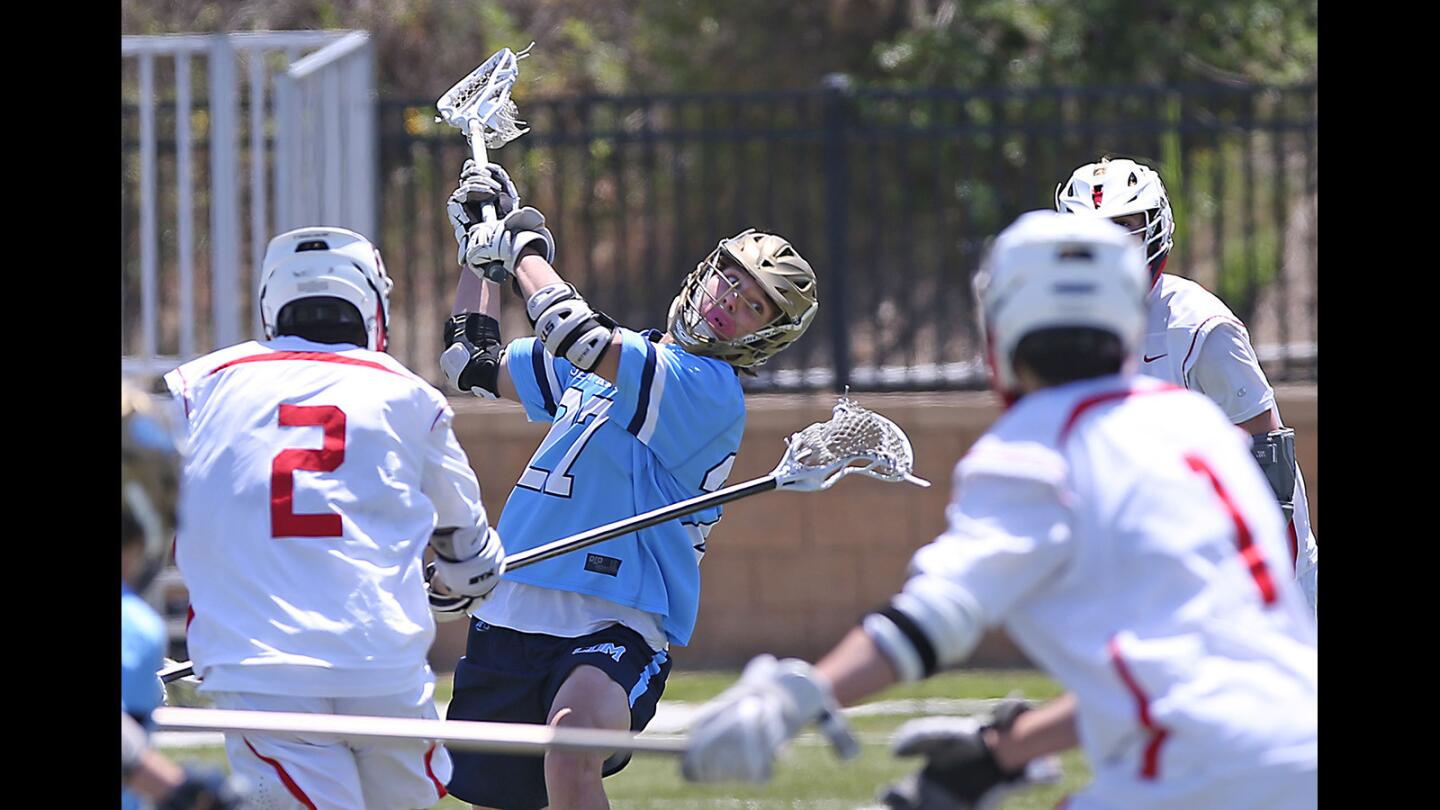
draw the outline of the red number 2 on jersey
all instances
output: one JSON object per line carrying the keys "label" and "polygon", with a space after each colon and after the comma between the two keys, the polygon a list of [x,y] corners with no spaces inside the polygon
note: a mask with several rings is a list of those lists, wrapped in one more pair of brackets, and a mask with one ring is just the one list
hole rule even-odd
{"label": "red number 2 on jersey", "polygon": [[279,411],[279,425],[283,427],[294,426],[322,426],[324,435],[322,449],[286,449],[279,453],[272,462],[271,494],[271,519],[272,537],[337,537],[343,534],[341,517],[337,514],[296,514],[293,510],[294,470],[333,472],[343,462],[346,430],[346,415],[336,406],[304,406],[281,404]]}

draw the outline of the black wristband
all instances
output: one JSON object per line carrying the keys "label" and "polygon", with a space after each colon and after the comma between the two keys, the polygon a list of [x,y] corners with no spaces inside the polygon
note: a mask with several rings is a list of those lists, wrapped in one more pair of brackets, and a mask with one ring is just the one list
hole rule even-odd
{"label": "black wristband", "polygon": [[938,671],[938,656],[933,644],[917,624],[908,616],[891,605],[887,606],[875,612],[892,622],[904,635],[914,649],[921,662],[922,668],[922,677],[930,677]]}

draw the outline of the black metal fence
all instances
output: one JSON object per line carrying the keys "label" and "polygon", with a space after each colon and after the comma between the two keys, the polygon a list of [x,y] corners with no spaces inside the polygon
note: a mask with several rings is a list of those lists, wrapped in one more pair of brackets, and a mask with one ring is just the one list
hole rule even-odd
{"label": "black metal fence", "polygon": [[[533,131],[490,155],[508,168],[525,199],[545,212],[558,241],[557,267],[597,305],[628,325],[661,327],[681,279],[720,239],[751,225],[783,234],[812,262],[820,277],[821,310],[809,333],[747,384],[752,390],[976,388],[984,385],[969,283],[986,240],[1023,211],[1053,206],[1054,187],[1079,165],[1107,154],[1135,157],[1155,165],[1166,181],[1179,225],[1169,271],[1193,278],[1219,293],[1249,326],[1271,374],[1279,380],[1316,377],[1316,89],[1217,86],[1092,88],[975,92],[951,90],[887,91],[852,89],[837,79],[812,92],[604,97],[521,101],[521,112]],[[428,101],[382,103],[382,217],[387,255],[411,277],[397,296],[402,344],[421,349],[410,361],[432,367],[439,328],[433,314],[447,312],[457,265],[442,206],[467,152],[459,132],[434,125]],[[510,302],[504,320],[508,334],[526,328],[518,302]]]}
{"label": "black metal fence", "polygon": [[[1025,210],[1052,207],[1055,187],[1076,167],[1105,155],[1133,157],[1157,168],[1167,184],[1179,229],[1167,271],[1195,279],[1220,295],[1246,324],[1274,380],[1317,380],[1317,90],[1315,86],[1068,87],[1032,90],[881,90],[852,88],[838,78],[809,92],[518,99],[531,132],[490,155],[509,169],[525,201],[544,211],[558,241],[557,268],[597,306],[632,328],[661,327],[681,280],[722,238],[752,226],[786,235],[819,273],[821,310],[809,333],[745,384],[752,390],[887,390],[980,388],[985,386],[969,284],[986,240]],[[469,152],[459,131],[433,123],[433,100],[381,102],[380,244],[397,285],[392,300],[392,352],[417,371],[437,382],[440,333],[459,270],[443,205]],[[506,299],[503,322],[507,336],[526,330],[521,302]]]}

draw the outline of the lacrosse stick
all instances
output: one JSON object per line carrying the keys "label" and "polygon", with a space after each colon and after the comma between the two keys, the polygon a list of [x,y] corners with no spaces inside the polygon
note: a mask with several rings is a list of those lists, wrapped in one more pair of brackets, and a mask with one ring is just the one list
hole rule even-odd
{"label": "lacrosse stick", "polygon": [[[518,53],[504,47],[442,95],[436,103],[438,114],[436,121],[451,125],[465,133],[477,169],[483,170],[488,161],[487,148],[496,149],[529,131],[518,118],[518,109],[510,97],[512,87],[518,76],[518,61],[528,56],[534,42]],[[482,221],[495,222],[497,215],[493,202],[482,205]],[[484,268],[488,278],[492,267],[499,262],[494,262]]]}
{"label": "lacrosse stick", "polygon": [[772,490],[817,491],[828,489],[843,477],[857,473],[892,482],[907,482],[928,488],[930,483],[913,475],[913,450],[905,433],[890,420],[859,405],[845,396],[834,407],[831,420],[813,424],[786,439],[787,449],[780,462],[770,474],[587,531],[505,557],[505,571],[514,570],[699,511]]}
{"label": "lacrosse stick", "polygon": [[[770,474],[599,527],[505,557],[504,570],[513,571],[624,535],[717,506],[771,490],[818,491],[827,489],[846,476],[858,473],[889,482],[907,482],[928,488],[930,483],[913,475],[913,450],[906,434],[890,420],[862,406],[845,396],[834,407],[831,420],[811,425],[786,439],[787,451]],[[159,672],[162,681],[167,683],[191,674],[188,664]]]}
{"label": "lacrosse stick", "polygon": [[158,729],[180,731],[202,731],[280,733],[379,741],[426,739],[440,741],[450,748],[525,755],[541,755],[551,749],[593,752],[627,751],[641,753],[684,755],[688,740],[675,736],[641,736],[627,732],[599,729],[564,728],[533,724],[413,719],[389,717],[183,708],[163,706],[153,710],[152,719]]}

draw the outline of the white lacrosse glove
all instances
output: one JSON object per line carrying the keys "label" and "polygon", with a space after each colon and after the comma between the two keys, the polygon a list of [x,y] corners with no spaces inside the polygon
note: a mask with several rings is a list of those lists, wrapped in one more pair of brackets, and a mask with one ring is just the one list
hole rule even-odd
{"label": "white lacrosse glove", "polygon": [[829,687],[809,664],[797,659],[778,660],[766,653],[749,661],[738,682],[702,707],[690,729],[689,747],[682,761],[682,774],[688,781],[707,782],[737,779],[763,783],[771,777],[774,759],[783,746],[808,723],[819,722],[842,759],[858,754],[858,745],[840,720],[839,707]]}
{"label": "white lacrosse glove", "polygon": [[467,159],[462,169],[459,185],[447,200],[447,216],[452,226],[459,249],[456,262],[464,266],[468,231],[474,226],[485,221],[482,211],[487,204],[495,207],[495,219],[502,219],[520,206],[518,191],[503,167],[495,163],[487,163],[483,169],[478,168],[472,159]]}
{"label": "white lacrosse glove", "polygon": [[467,233],[462,264],[479,276],[499,283],[511,278],[518,258],[526,246],[533,246],[541,250],[547,262],[553,263],[555,252],[554,238],[545,224],[544,215],[533,207],[525,207],[514,211],[497,222],[483,222],[472,227]]}
{"label": "white lacrosse glove", "polygon": [[477,600],[473,597],[438,592],[433,581],[436,570],[436,564],[432,562],[426,565],[424,571],[427,597],[431,611],[437,622],[444,623],[467,617],[471,609]]}
{"label": "white lacrosse glove", "polygon": [[495,587],[504,571],[505,552],[498,534],[485,525],[468,529],[438,530],[430,538],[430,545],[435,552],[434,571],[427,579],[430,592],[441,596],[464,597],[482,601]]}

